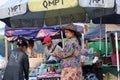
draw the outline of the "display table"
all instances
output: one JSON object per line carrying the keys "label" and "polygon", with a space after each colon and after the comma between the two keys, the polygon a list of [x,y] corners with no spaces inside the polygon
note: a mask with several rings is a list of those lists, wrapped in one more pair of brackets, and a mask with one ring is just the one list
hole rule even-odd
{"label": "display table", "polygon": [[37,78],[37,80],[60,80],[60,77],[43,77],[41,78]]}
{"label": "display table", "polygon": [[60,80],[60,76],[61,78],[60,74],[48,73],[44,73],[46,74],[40,75],[37,76],[37,80]]}

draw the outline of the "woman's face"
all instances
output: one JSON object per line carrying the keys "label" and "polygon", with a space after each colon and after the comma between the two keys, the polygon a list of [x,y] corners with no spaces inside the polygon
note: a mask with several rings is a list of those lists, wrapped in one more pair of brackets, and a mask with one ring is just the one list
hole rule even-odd
{"label": "woman's face", "polygon": [[75,37],[75,36],[74,32],[73,32],[69,30],[65,30],[65,34],[66,38],[70,39],[71,38]]}

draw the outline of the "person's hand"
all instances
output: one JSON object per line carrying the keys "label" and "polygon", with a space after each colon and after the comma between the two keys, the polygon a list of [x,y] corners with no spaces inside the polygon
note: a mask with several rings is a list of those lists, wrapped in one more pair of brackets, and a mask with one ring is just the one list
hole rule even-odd
{"label": "person's hand", "polygon": [[52,56],[57,57],[58,57],[57,53],[53,53]]}
{"label": "person's hand", "polygon": [[56,52],[60,53],[63,51],[59,50]]}

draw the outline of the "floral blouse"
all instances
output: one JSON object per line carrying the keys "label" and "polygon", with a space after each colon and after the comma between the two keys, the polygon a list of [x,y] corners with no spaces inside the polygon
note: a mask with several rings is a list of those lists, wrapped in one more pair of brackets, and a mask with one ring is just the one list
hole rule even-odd
{"label": "floral blouse", "polygon": [[81,48],[78,42],[77,38],[73,38],[71,39],[67,39],[65,42],[65,46],[63,47],[65,47],[63,51],[63,52],[58,53],[58,56],[62,59],[62,63],[60,64],[62,64],[62,68],[71,67],[80,67],[80,56]]}

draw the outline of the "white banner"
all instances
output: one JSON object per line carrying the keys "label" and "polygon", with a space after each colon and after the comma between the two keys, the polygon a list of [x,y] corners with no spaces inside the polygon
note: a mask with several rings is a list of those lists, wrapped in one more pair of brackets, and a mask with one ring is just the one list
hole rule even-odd
{"label": "white banner", "polygon": [[80,6],[85,7],[96,7],[109,8],[113,8],[114,6],[114,0],[79,0],[79,2]]}
{"label": "white banner", "polygon": [[[5,4],[0,6],[0,19],[1,19],[14,16],[17,15],[24,14],[27,10],[27,2],[29,1],[25,0],[17,0],[16,2],[13,0],[9,0],[9,1],[5,3]],[[23,2],[22,3],[22,1],[23,1]]]}
{"label": "white banner", "polygon": [[105,24],[106,30],[106,32],[111,31],[120,31],[120,24]]}
{"label": "white banner", "polygon": [[120,0],[116,0],[116,13],[119,14],[120,14]]}

